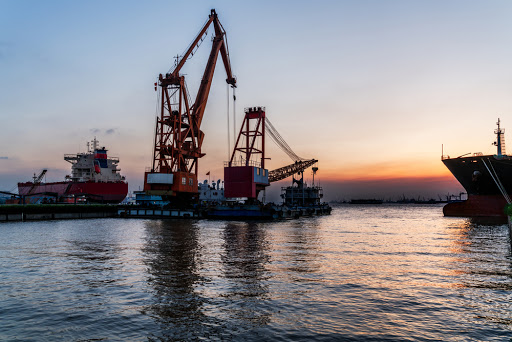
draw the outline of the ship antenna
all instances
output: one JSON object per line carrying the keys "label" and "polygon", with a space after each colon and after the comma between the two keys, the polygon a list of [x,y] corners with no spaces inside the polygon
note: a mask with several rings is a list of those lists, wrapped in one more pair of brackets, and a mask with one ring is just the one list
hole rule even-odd
{"label": "ship antenna", "polygon": [[504,132],[505,131],[500,128],[500,120],[498,117],[497,126],[498,126],[494,133],[496,134],[496,140],[493,144],[497,146],[497,155],[499,156],[503,156],[501,155],[506,154],[505,149]]}
{"label": "ship antenna", "polygon": [[97,142],[96,137],[94,137],[93,144],[93,150],[94,152],[97,148],[97,146],[98,140]]}
{"label": "ship antenna", "polygon": [[500,120],[498,117],[497,126],[497,133],[497,152],[498,156],[502,155],[501,154],[501,139],[500,134],[501,136],[500,127]]}

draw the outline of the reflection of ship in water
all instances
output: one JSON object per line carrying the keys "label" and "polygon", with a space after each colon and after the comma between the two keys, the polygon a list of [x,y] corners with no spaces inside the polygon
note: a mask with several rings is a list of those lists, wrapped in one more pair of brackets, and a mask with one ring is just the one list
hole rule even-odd
{"label": "reflection of ship in water", "polygon": [[492,216],[505,218],[504,209],[507,202],[506,198],[512,193],[512,158],[505,151],[504,129],[500,129],[500,119],[497,123],[498,127],[495,131],[496,139],[494,143],[497,147],[497,155],[484,155],[481,153],[475,153],[469,156],[463,155],[456,158],[452,158],[442,155],[442,161],[459,182],[465,189],[469,198],[465,201],[456,202],[447,204],[443,209],[445,216],[481,217]]}
{"label": "reflection of ship in water", "polygon": [[[451,259],[449,272],[455,274],[457,282],[454,286],[461,287],[495,290],[499,292],[508,293],[512,288],[510,281],[512,273],[512,265],[510,261],[510,243],[508,237],[509,232],[505,225],[490,218],[473,218],[464,220],[449,221],[446,228],[449,245],[449,254]],[[509,319],[506,324],[510,324]]]}

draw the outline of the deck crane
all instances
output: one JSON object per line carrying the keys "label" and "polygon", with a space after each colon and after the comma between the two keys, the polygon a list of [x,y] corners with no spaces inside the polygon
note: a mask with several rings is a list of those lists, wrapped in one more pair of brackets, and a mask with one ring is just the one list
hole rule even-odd
{"label": "deck crane", "polygon": [[44,177],[47,172],[47,169],[43,169],[37,177],[35,173],[34,173],[32,186],[29,190],[26,195],[28,195],[32,194],[32,193],[36,187],[36,186],[40,184]]}
{"label": "deck crane", "polygon": [[310,159],[312,160],[308,160],[296,161],[295,163],[273,170],[269,171],[269,182],[275,182],[286,178],[293,175],[304,171],[304,170],[318,162],[319,161],[315,159]]}
{"label": "deck crane", "polygon": [[[216,12],[213,8],[207,21],[184,55],[177,59],[175,67],[171,72],[164,75],[160,74],[158,84],[161,90],[160,107],[160,115],[157,119],[151,170],[145,173],[144,182],[144,189],[147,194],[163,196],[169,200],[179,203],[189,203],[197,197],[198,189],[197,179],[198,169],[198,160],[205,155],[201,150],[204,134],[200,129],[208,98],[217,59],[220,52],[227,76],[226,82],[232,87],[236,88],[236,80],[232,73],[226,37],[226,33],[219,20]],[[185,77],[180,73],[183,66],[193,55],[195,50],[206,37],[208,28],[213,24],[214,29],[213,44],[197,94],[194,102],[191,101],[185,82]]]}
{"label": "deck crane", "polygon": [[[271,182],[275,182],[281,180],[298,173],[302,174],[304,170],[318,162],[316,159],[304,159],[295,154],[266,116],[265,107],[250,107],[245,109],[245,116],[243,121],[230,159],[226,164],[224,168],[225,190],[225,196],[229,198],[247,198],[249,202],[257,199],[259,192],[269,186]],[[268,135],[295,163],[269,172],[265,167],[265,144],[265,137]]]}

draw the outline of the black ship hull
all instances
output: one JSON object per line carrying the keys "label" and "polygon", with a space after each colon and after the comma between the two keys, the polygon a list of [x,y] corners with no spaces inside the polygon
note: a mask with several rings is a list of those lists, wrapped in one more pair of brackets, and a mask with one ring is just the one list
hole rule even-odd
{"label": "black ship hull", "polygon": [[500,157],[489,155],[484,156],[477,156],[460,158],[444,159],[443,162],[463,187],[466,191],[468,195],[502,195],[495,181],[495,177],[501,182],[507,194],[512,194],[512,159],[507,156]]}
{"label": "black ship hull", "polygon": [[506,156],[481,155],[469,157],[448,159],[443,159],[443,162],[467,192],[469,200],[455,203],[450,203],[443,208],[444,216],[485,217],[505,217],[504,208],[507,203],[497,183],[501,183],[504,191],[508,194],[512,195],[512,158]]}

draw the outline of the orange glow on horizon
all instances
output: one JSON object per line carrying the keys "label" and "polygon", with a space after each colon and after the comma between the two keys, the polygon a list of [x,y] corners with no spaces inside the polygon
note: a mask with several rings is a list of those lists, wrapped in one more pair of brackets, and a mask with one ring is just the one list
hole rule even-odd
{"label": "orange glow on horizon", "polygon": [[445,181],[456,180],[450,172],[440,161],[438,164],[428,163],[421,163],[414,161],[409,162],[397,161],[391,161],[387,163],[378,163],[353,165],[343,168],[338,169],[330,168],[324,168],[319,175],[323,181],[366,181],[381,180],[404,179],[430,179],[438,181]]}

